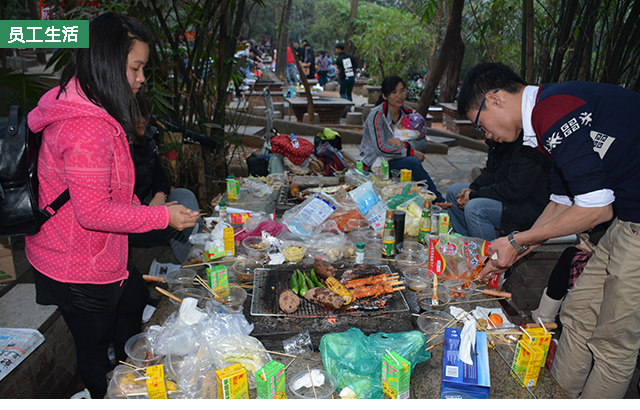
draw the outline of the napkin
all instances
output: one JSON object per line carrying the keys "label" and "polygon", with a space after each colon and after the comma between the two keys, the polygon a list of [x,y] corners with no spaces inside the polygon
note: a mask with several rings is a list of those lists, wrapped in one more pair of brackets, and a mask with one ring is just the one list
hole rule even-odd
{"label": "napkin", "polygon": [[450,313],[457,318],[462,318],[464,325],[460,335],[460,345],[458,353],[458,356],[461,361],[469,365],[473,365],[473,359],[476,342],[476,320],[474,316],[465,312],[464,310],[451,306],[450,309]]}

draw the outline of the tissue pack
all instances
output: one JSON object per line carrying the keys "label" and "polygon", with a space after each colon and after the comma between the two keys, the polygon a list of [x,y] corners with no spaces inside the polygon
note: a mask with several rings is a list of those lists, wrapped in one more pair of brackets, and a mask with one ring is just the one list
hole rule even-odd
{"label": "tissue pack", "polygon": [[216,371],[218,394],[218,399],[249,399],[247,375],[246,370],[239,364],[238,363]]}
{"label": "tissue pack", "polygon": [[286,399],[286,393],[285,370],[284,365],[279,362],[272,360],[259,370],[256,372],[257,394],[257,399]]}
{"label": "tissue pack", "polygon": [[512,370],[511,374],[517,379],[520,384],[524,383],[528,387],[536,386],[540,368],[544,363],[545,352],[543,346],[529,344],[522,339],[517,344],[512,365]]}
{"label": "tissue pack", "polygon": [[469,365],[461,361],[459,357],[459,350],[461,339],[461,329],[446,328],[444,340],[443,367],[441,393],[441,399],[459,399],[463,398],[488,399],[490,390],[490,377],[487,340],[485,332],[476,332],[476,341],[475,350],[471,356],[475,358],[474,363]]}
{"label": "tissue pack", "polygon": [[395,352],[390,352],[382,357],[382,369],[381,376],[383,389],[383,393],[388,397],[392,399],[409,399],[410,391],[411,363],[399,355]]}

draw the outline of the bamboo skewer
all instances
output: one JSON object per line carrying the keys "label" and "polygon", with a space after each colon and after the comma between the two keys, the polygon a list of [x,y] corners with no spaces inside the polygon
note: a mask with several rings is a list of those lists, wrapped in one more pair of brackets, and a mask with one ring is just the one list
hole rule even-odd
{"label": "bamboo skewer", "polygon": [[208,284],[203,279],[196,275],[195,279],[206,289],[214,296],[214,298],[224,304],[227,303],[211,288],[210,288]]}
{"label": "bamboo skewer", "polygon": [[437,331],[426,343],[427,344],[434,339],[442,332],[443,332],[445,328],[449,327],[449,326],[457,323],[461,320],[463,319],[471,313],[471,310],[464,315],[459,318],[455,318],[451,320],[444,326]]}
{"label": "bamboo skewer", "polygon": [[156,287],[155,289],[162,294],[170,298],[175,300],[180,303],[182,303],[182,299],[163,289],[159,287]]}
{"label": "bamboo skewer", "polygon": [[427,348],[426,351],[428,351],[437,346],[444,343],[444,341],[441,341]]}
{"label": "bamboo skewer", "polygon": [[481,302],[490,301],[494,301],[503,299],[507,299],[503,297],[499,297],[501,298],[490,298],[486,299],[470,300],[463,301],[457,302],[451,302],[447,304],[449,305],[453,305],[469,303]]}
{"label": "bamboo skewer", "polygon": [[307,365],[308,371],[312,386],[315,398],[316,399],[317,399],[317,395],[314,383],[313,382],[312,376],[310,370],[308,363]]}
{"label": "bamboo skewer", "polygon": [[240,345],[228,342],[221,342],[221,343],[238,347],[246,348],[267,353],[279,355],[288,357],[297,358],[297,356],[268,350],[257,348],[250,346]]}
{"label": "bamboo skewer", "polygon": [[126,365],[138,371],[146,371],[146,369],[145,368],[141,368],[134,365],[130,363],[128,363],[124,361],[119,360],[119,363]]}

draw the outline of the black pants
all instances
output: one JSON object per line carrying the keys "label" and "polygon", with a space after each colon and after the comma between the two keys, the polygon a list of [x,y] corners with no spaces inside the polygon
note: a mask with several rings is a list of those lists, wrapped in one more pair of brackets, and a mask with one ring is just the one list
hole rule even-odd
{"label": "black pants", "polygon": [[92,399],[104,398],[107,390],[107,373],[113,369],[107,353],[109,347],[113,344],[117,361],[126,360],[127,356],[123,348],[128,339],[141,331],[142,314],[149,297],[149,290],[139,271],[129,262],[129,278],[123,282],[101,285],[82,285],[63,283],[52,280],[34,269],[34,278],[37,294],[37,303],[46,305],[57,304],[74,340],[79,373],[83,382],[91,394]]}

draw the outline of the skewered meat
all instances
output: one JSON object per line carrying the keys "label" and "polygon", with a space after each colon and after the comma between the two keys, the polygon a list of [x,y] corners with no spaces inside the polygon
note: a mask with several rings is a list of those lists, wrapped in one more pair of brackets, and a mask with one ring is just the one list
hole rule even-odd
{"label": "skewered meat", "polygon": [[356,279],[372,276],[384,274],[385,272],[382,268],[372,265],[360,265],[354,268],[345,270],[341,277],[342,281],[346,281]]}
{"label": "skewered meat", "polygon": [[295,312],[298,308],[300,304],[300,298],[290,289],[286,289],[280,294],[279,301],[279,305],[282,310],[286,313],[291,313]]}
{"label": "skewered meat", "polygon": [[387,283],[379,283],[374,285],[366,286],[361,286],[350,290],[355,299],[358,299],[366,297],[373,297],[381,295],[387,293],[393,293],[394,291],[393,287]]}
{"label": "skewered meat", "polygon": [[322,279],[326,279],[329,277],[335,277],[335,269],[332,265],[327,262],[323,260],[314,260],[313,268],[317,276],[321,277]]}
{"label": "skewered meat", "polygon": [[344,298],[327,288],[321,287],[317,287],[308,290],[305,295],[305,299],[331,310],[336,310],[340,308],[344,303]]}
{"label": "skewered meat", "polygon": [[355,288],[361,286],[370,285],[378,283],[387,281],[387,274],[380,274],[382,275],[377,275],[364,278],[350,280],[342,283],[346,288]]}

